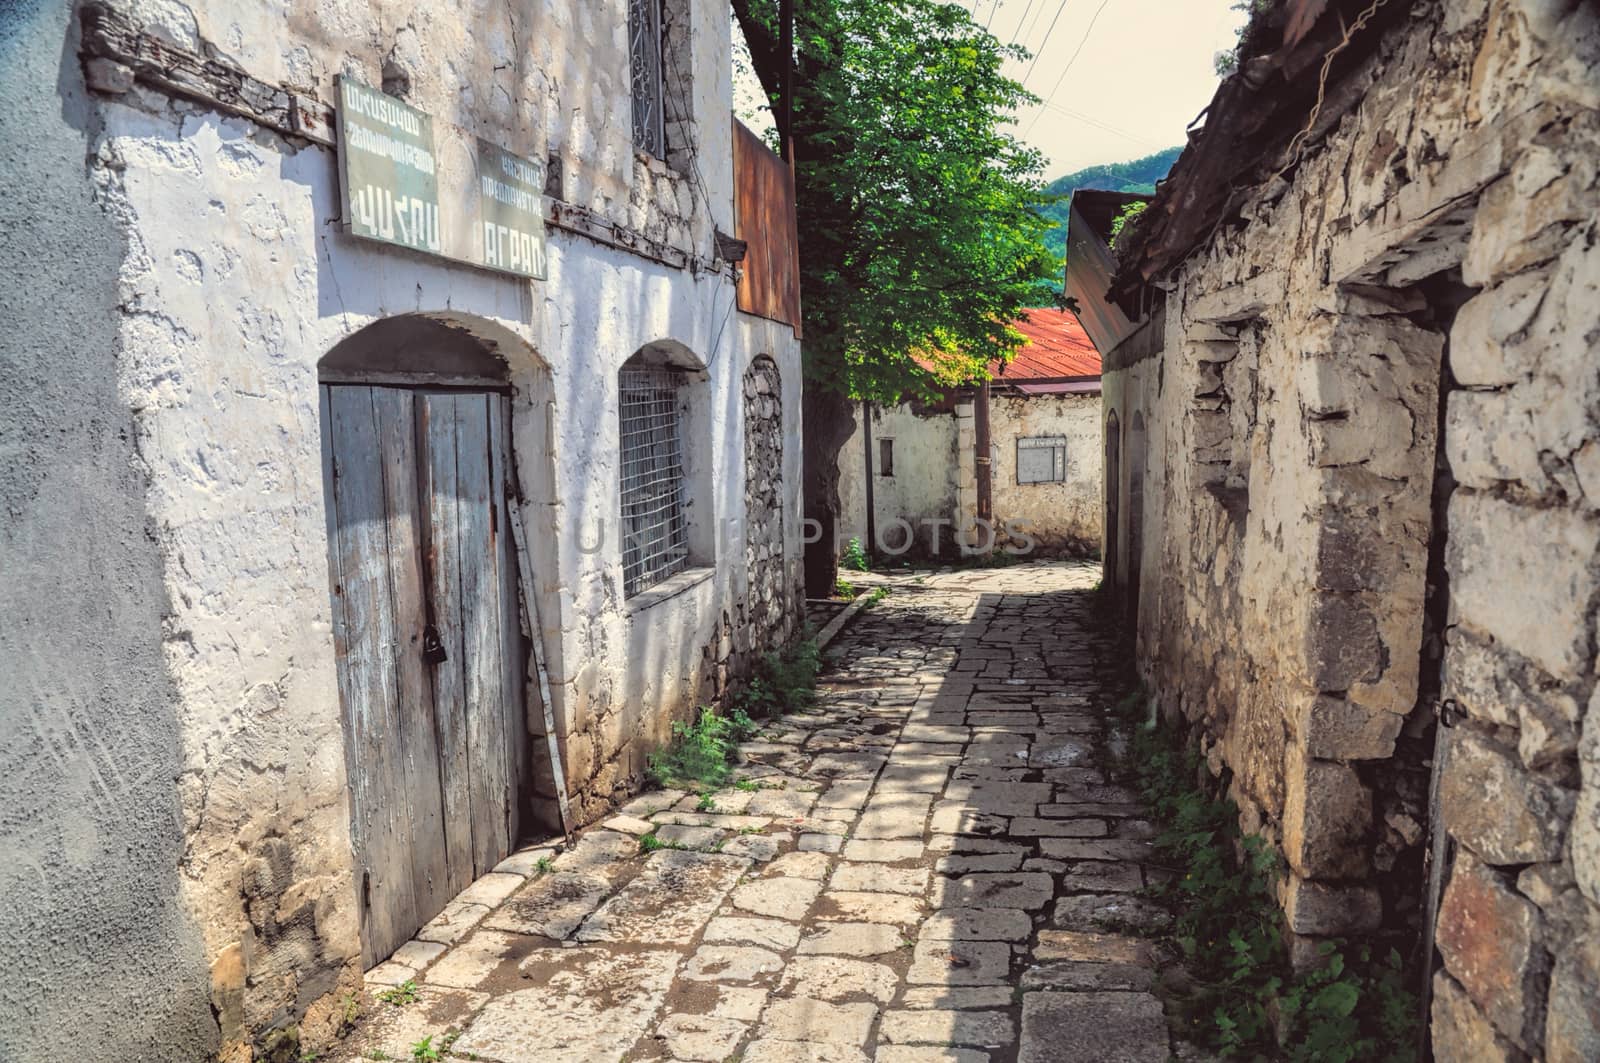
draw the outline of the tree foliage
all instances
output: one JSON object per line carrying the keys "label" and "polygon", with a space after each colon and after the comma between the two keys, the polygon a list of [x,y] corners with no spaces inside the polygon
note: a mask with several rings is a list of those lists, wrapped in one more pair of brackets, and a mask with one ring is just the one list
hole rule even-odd
{"label": "tree foliage", "polygon": [[[929,376],[917,363],[931,356],[950,377],[969,378],[1020,344],[1021,336],[1003,325],[1032,303],[1055,269],[1041,242],[1047,224],[1036,211],[1043,205],[1042,156],[1004,131],[1012,109],[1033,97],[1000,72],[1005,59],[1025,54],[990,37],[960,6],[929,0],[796,0],[794,136],[808,386],[887,403],[929,389]],[[733,0],[763,87],[776,102],[781,76],[775,0]]]}

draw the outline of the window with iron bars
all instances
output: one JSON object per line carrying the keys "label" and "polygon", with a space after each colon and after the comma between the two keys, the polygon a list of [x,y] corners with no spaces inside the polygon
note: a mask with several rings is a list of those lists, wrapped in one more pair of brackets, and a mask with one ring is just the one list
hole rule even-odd
{"label": "window with iron bars", "polygon": [[666,158],[664,101],[662,0],[629,0],[629,45],[633,124],[633,142],[636,147],[658,158]]}
{"label": "window with iron bars", "polygon": [[681,434],[682,407],[679,394],[684,374],[671,369],[654,367],[626,367],[620,371],[620,407],[622,472],[621,519],[625,596],[632,596],[687,568],[688,558]]}

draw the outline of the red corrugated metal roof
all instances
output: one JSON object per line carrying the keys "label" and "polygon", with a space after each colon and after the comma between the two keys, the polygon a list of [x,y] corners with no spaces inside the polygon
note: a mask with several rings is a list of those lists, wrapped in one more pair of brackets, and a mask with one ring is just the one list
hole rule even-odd
{"label": "red corrugated metal roof", "polygon": [[994,380],[1014,382],[1032,379],[1058,379],[1066,377],[1098,377],[1101,373],[1101,356],[1076,317],[1070,311],[1055,309],[1033,309],[1026,312],[1025,318],[1010,323],[1029,340],[1017,352],[1012,360],[1002,367],[998,362],[990,366]]}

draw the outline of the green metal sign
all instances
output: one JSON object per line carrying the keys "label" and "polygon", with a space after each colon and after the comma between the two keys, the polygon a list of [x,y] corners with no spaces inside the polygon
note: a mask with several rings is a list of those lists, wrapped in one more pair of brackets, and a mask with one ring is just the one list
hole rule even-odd
{"label": "green metal sign", "polygon": [[351,234],[530,279],[546,278],[543,194],[546,168],[448,123],[435,124],[431,116],[355,79],[341,76],[338,80],[337,138],[343,217]]}
{"label": "green metal sign", "polygon": [[343,216],[353,235],[436,254],[443,253],[437,165],[431,116],[354,79],[341,75],[338,79],[337,137]]}
{"label": "green metal sign", "polygon": [[482,264],[490,268],[537,279],[545,279],[544,217],[542,201],[545,179],[544,165],[513,154],[498,146],[478,138],[478,168],[482,238]]}

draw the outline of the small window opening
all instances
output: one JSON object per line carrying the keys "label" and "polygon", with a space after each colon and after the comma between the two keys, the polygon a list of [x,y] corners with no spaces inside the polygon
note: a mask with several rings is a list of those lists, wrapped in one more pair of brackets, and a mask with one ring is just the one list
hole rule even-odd
{"label": "small window opening", "polygon": [[670,367],[629,367],[620,371],[620,405],[622,472],[621,512],[625,596],[632,596],[687,568],[689,558],[685,509],[684,473],[681,444],[684,409],[679,393],[686,374]]}
{"label": "small window opening", "polygon": [[879,439],[879,476],[890,477],[894,476],[893,465],[893,439]]}
{"label": "small window opening", "polygon": [[666,158],[662,0],[629,0],[629,46],[633,123],[633,140],[635,147],[657,158]]}

